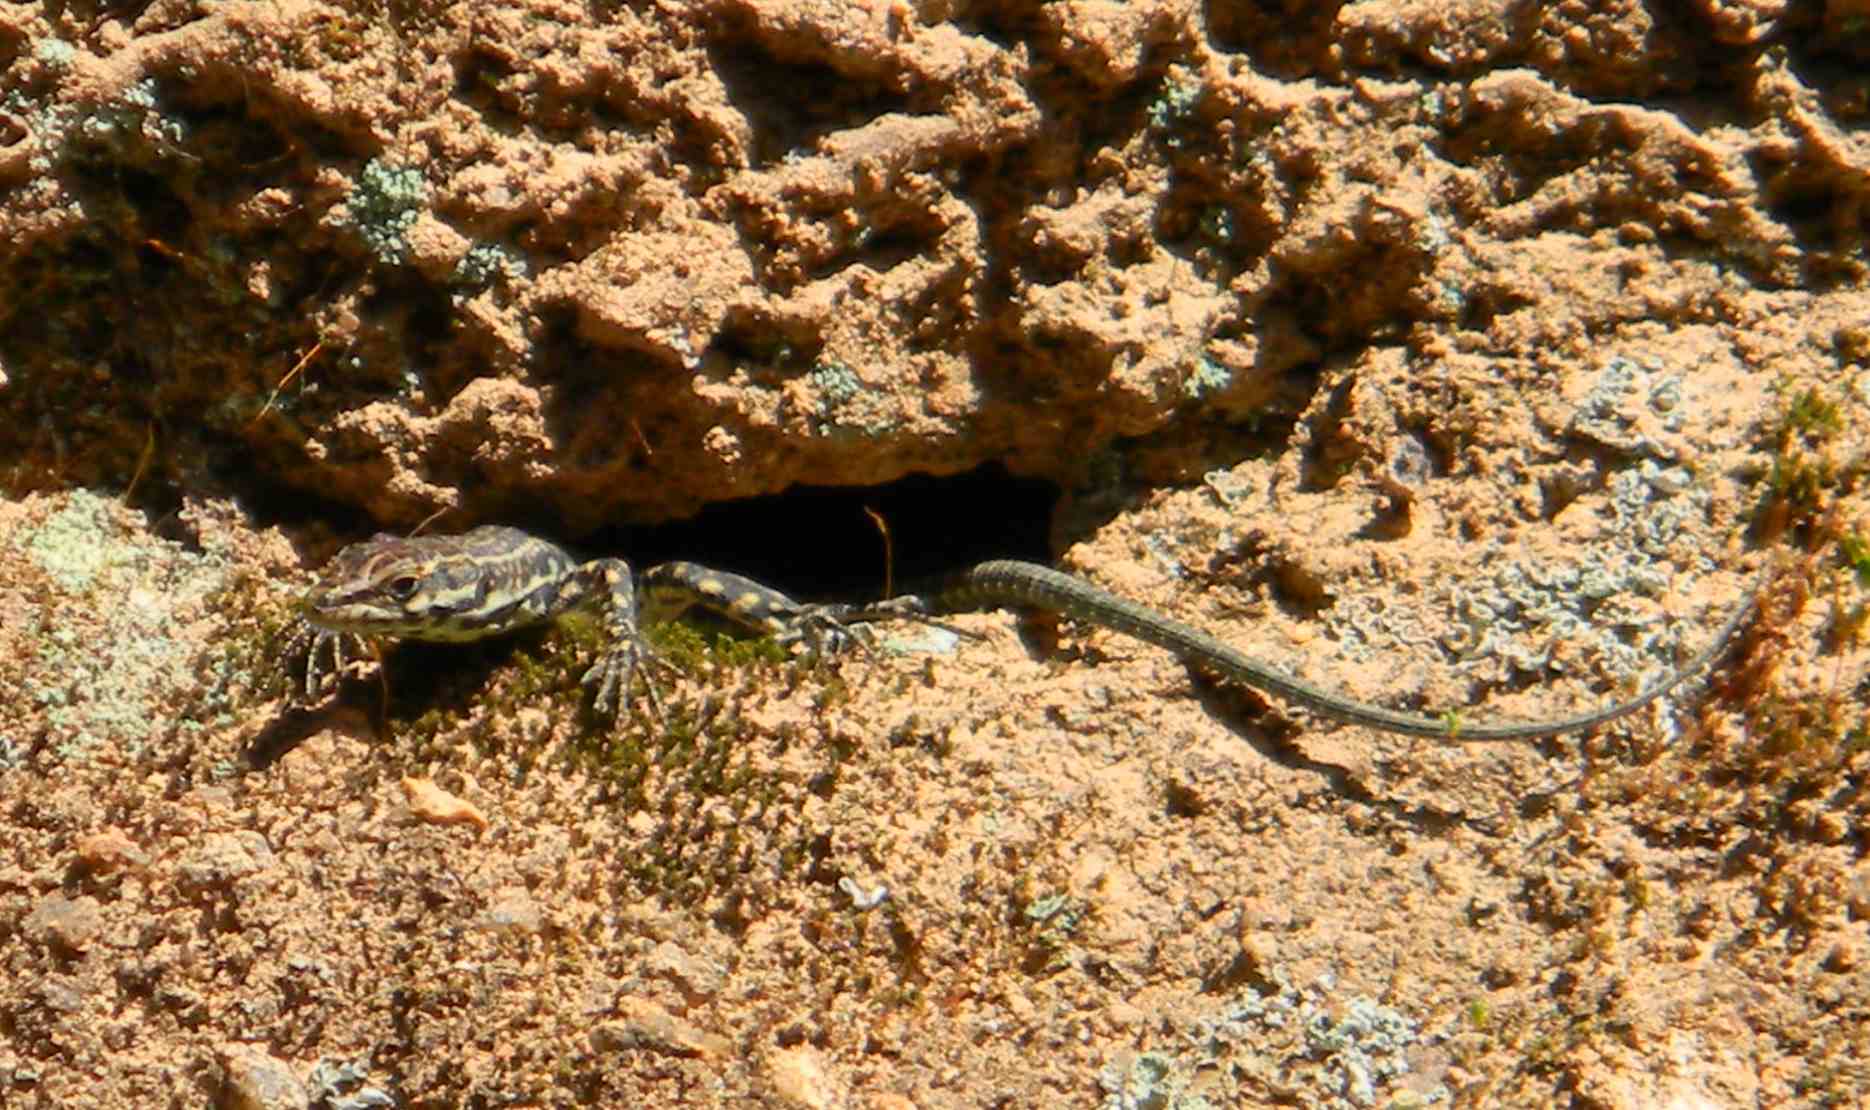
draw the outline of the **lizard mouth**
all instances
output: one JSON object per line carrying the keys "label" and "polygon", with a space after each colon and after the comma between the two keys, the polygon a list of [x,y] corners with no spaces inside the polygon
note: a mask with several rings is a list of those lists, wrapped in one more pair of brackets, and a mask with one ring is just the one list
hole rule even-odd
{"label": "lizard mouth", "polygon": [[303,603],[303,615],[310,624],[325,631],[376,634],[392,633],[400,630],[405,621],[396,614],[386,614],[372,607],[352,602],[348,604],[328,589],[314,589],[308,593]]}

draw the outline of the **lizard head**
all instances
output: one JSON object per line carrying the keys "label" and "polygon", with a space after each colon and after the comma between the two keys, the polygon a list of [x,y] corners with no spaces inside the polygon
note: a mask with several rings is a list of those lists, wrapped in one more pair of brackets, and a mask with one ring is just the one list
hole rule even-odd
{"label": "lizard head", "polygon": [[317,584],[305,595],[306,617],[313,625],[326,631],[354,633],[369,636],[403,636],[431,638],[448,623],[447,618],[478,603],[485,588],[485,577],[476,571],[472,554],[462,549],[455,537],[406,538],[380,534],[342,549],[324,569]]}

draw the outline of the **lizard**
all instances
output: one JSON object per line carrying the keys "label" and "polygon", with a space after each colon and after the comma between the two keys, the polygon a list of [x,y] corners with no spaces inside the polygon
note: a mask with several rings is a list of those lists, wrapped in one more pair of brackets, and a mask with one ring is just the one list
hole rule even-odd
{"label": "lizard", "polygon": [[601,621],[608,643],[583,677],[598,715],[612,717],[628,696],[637,666],[652,657],[640,629],[700,606],[752,631],[773,634],[778,641],[834,651],[855,640],[852,625],[898,619],[932,622],[950,613],[1010,606],[1036,607],[1127,635],[1166,649],[1188,663],[1341,722],[1419,737],[1468,742],[1534,739],[1582,731],[1630,714],[1673,691],[1720,656],[1753,608],[1758,585],[1732,611],[1707,647],[1688,663],[1628,698],[1587,713],[1545,720],[1465,722],[1454,714],[1438,717],[1399,711],[1326,690],[1254,659],[1194,627],[1042,564],[1010,560],[987,561],[953,576],[936,589],[877,602],[808,605],[750,579],[678,560],[644,570],[639,586],[627,561],[609,557],[579,563],[564,548],[515,528],[488,524],[459,535],[403,538],[383,533],[340,550],[306,596],[303,622],[287,652],[305,654],[305,696],[312,697],[326,676],[342,671],[348,638],[461,642],[499,636],[576,614],[593,614]]}
{"label": "lizard", "polygon": [[472,642],[570,618],[592,616],[601,622],[606,645],[582,678],[600,717],[612,717],[627,698],[638,666],[655,658],[640,634],[642,626],[675,619],[694,606],[709,610],[749,630],[771,634],[782,643],[805,641],[818,648],[839,649],[849,635],[841,624],[771,588],[741,576],[677,560],[651,567],[637,580],[627,562],[613,557],[580,562],[562,547],[511,526],[485,525],[457,535],[402,537],[382,533],[339,550],[304,597],[303,614],[285,645],[288,658],[305,658],[304,697],[314,699],[328,678],[344,671],[347,648],[357,641],[404,639],[432,642]]}
{"label": "lizard", "polygon": [[1457,742],[1491,742],[1536,739],[1578,732],[1627,716],[1675,690],[1722,655],[1755,606],[1769,572],[1763,572],[1718,629],[1710,643],[1689,662],[1628,697],[1592,711],[1552,719],[1467,722],[1454,712],[1436,717],[1399,711],[1327,690],[1253,658],[1197,628],[1102,589],[1081,578],[1040,564],[1011,560],[988,561],[953,575],[929,593],[903,595],[878,603],[822,606],[819,618],[842,623],[898,618],[924,620],[958,612],[1013,606],[1036,608],[1115,631],[1157,646],[1202,669],[1279,698],[1330,719],[1392,733]]}

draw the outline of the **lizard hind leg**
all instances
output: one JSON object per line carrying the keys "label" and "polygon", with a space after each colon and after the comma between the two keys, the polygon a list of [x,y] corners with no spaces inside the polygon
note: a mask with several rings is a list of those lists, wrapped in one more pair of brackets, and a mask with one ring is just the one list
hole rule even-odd
{"label": "lizard hind leg", "polygon": [[670,562],[649,569],[643,576],[644,619],[656,622],[674,619],[691,609],[705,610],[745,630],[770,635],[781,645],[803,644],[811,653],[835,653],[861,642],[861,638],[840,616],[844,606],[801,604],[782,592],[751,579],[686,562]]}
{"label": "lizard hind leg", "polygon": [[868,647],[875,639],[871,625],[891,621],[905,621],[938,629],[963,639],[984,640],[985,635],[941,619],[939,614],[946,612],[927,596],[915,594],[905,594],[889,599],[865,603],[842,603],[811,606],[815,618],[839,627]]}
{"label": "lizard hind leg", "polygon": [[874,657],[874,634],[867,626],[847,620],[844,614],[849,607],[837,604],[800,605],[786,620],[785,627],[773,633],[775,641],[782,645],[802,644],[809,653],[820,656],[837,654],[856,648]]}

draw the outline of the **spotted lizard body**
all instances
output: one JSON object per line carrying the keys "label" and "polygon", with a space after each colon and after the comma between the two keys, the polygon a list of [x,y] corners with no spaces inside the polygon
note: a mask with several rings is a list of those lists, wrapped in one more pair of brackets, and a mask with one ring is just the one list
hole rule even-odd
{"label": "spotted lizard body", "polygon": [[1581,731],[1625,716],[1670,693],[1720,655],[1751,611],[1757,588],[1738,605],[1700,655],[1659,682],[1599,710],[1550,720],[1468,722],[1453,714],[1438,717],[1402,712],[1328,691],[1253,659],[1196,628],[1046,566],[1009,560],[985,562],[959,574],[935,591],[868,604],[805,605],[755,581],[684,562],[663,563],[644,572],[639,587],[626,561],[610,557],[580,563],[558,546],[514,528],[486,525],[460,535],[405,538],[379,535],[341,550],[307,596],[303,646],[306,694],[312,696],[327,676],[342,671],[347,638],[470,641],[497,636],[578,614],[592,614],[602,623],[607,645],[583,678],[598,714],[609,717],[628,699],[635,670],[649,655],[641,637],[641,625],[673,619],[696,606],[783,641],[835,648],[850,640],[849,625],[895,619],[928,620],[953,612],[1013,605],[1041,608],[1153,643],[1199,667],[1340,721],[1401,734],[1461,741],[1521,740]]}
{"label": "spotted lizard body", "polygon": [[459,535],[402,538],[383,533],[345,548],[332,559],[305,600],[305,624],[292,651],[305,655],[305,696],[314,697],[328,676],[342,672],[348,643],[355,640],[404,639],[435,642],[466,642],[496,637],[570,617],[588,615],[601,622],[607,645],[583,678],[599,715],[612,716],[627,698],[636,668],[650,655],[641,637],[641,626],[677,618],[692,607],[702,607],[751,630],[773,634],[781,640],[838,639],[838,628],[815,618],[816,610],[754,581],[681,561],[648,568],[638,584],[625,560],[607,557],[580,563],[555,544],[508,526],[483,526]]}

